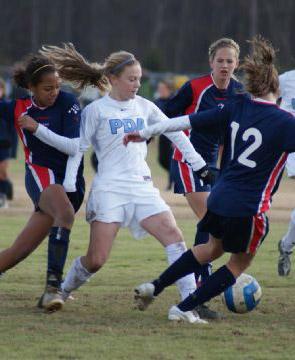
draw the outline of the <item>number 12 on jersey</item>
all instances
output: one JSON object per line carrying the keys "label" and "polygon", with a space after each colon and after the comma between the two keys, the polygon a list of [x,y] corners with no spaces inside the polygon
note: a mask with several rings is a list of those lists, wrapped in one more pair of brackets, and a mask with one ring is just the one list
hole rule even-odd
{"label": "number 12 on jersey", "polygon": [[[253,153],[261,146],[262,142],[262,136],[261,132],[257,129],[253,127],[254,128],[247,128],[242,135],[242,140],[246,142],[251,137],[255,138],[254,139],[253,143],[248,146],[239,156],[237,160],[239,163],[243,165],[251,168],[255,168],[257,164],[254,160],[250,160],[248,157]],[[234,121],[230,124],[231,128],[231,160],[233,160],[235,152],[235,146],[236,138],[240,125],[236,122]]]}

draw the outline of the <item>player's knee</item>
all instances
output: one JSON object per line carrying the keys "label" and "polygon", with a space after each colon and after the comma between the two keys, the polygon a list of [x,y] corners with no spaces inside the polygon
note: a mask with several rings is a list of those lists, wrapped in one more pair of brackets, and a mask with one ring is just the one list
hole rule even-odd
{"label": "player's knee", "polygon": [[183,236],[181,231],[176,224],[173,223],[169,221],[163,221],[161,225],[161,228],[162,232],[167,238],[172,239],[176,242],[180,242],[183,241]]}
{"label": "player's knee", "polygon": [[222,247],[221,244],[220,244],[215,241],[213,241],[209,240],[206,244],[203,244],[202,248],[207,252],[209,261],[212,261],[218,258],[223,255],[224,252]]}
{"label": "player's knee", "polygon": [[90,273],[94,273],[101,269],[106,262],[108,257],[107,254],[105,254],[101,253],[101,254],[94,256],[90,256],[92,257],[88,258],[87,265],[88,270]]}
{"label": "player's knee", "polygon": [[75,215],[74,210],[71,204],[69,203],[67,204],[65,204],[62,209],[59,209],[56,213],[55,222],[59,224],[59,226],[64,227],[71,227],[74,221],[74,217]]}

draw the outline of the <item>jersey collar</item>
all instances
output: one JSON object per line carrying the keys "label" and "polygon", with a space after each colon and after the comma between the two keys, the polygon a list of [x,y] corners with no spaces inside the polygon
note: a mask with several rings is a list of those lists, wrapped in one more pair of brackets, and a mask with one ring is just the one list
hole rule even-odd
{"label": "jersey collar", "polygon": [[134,99],[132,99],[125,101],[119,101],[114,99],[109,96],[109,94],[106,94],[105,97],[112,105],[113,106],[122,110],[130,109],[132,106],[134,102]]}
{"label": "jersey collar", "polygon": [[252,100],[256,102],[263,103],[271,105],[277,105],[275,101],[271,101],[260,98],[253,98]]}
{"label": "jersey collar", "polygon": [[36,104],[34,100],[33,96],[31,96],[31,101],[33,106],[37,108],[37,109],[44,110],[49,107],[41,107]]}

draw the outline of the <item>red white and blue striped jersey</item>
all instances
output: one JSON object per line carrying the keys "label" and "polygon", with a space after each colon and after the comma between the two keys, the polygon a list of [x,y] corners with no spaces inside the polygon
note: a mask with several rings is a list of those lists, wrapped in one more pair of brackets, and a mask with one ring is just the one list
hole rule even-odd
{"label": "red white and blue striped jersey", "polygon": [[[60,91],[55,103],[51,106],[43,108],[36,106],[31,98],[18,99],[12,102],[8,113],[9,118],[13,120],[17,131],[23,145],[25,156],[25,160],[27,164],[33,164],[49,168],[63,178],[65,174],[68,156],[53,147],[46,144],[33,135],[34,134],[19,127],[17,120],[20,116],[26,114],[30,116],[39,123],[45,126],[56,134],[70,138],[78,138],[80,134],[80,107],[78,102],[72,94]],[[83,167],[82,162],[79,171],[79,175],[82,175]]]}
{"label": "red white and blue striped jersey", "polygon": [[[212,75],[211,74],[196,78],[195,78],[185,83],[175,96],[170,99],[162,110],[169,118],[186,114],[190,114],[214,108],[218,106],[222,106],[236,95],[237,92],[241,92],[242,88],[242,84],[232,78],[227,89],[218,89],[214,83]],[[203,134],[199,134],[192,129],[191,132],[187,131],[186,132],[195,149],[204,159],[210,166],[216,166],[218,154],[219,145],[223,143],[223,140],[221,135],[217,133],[204,136]],[[181,152],[176,148],[173,158],[179,161],[184,161]]]}
{"label": "red white and blue striped jersey", "polygon": [[295,119],[291,114],[279,108],[276,104],[257,99],[253,100],[237,95],[235,101],[225,104],[223,108],[219,108],[190,115],[191,124],[194,131],[204,134],[220,131],[224,134],[224,149],[223,156],[225,164],[222,168],[220,177],[212,190],[208,199],[208,209],[219,215],[237,217],[253,215],[267,211],[271,204],[271,198],[278,187],[287,157],[287,153],[295,151]]}

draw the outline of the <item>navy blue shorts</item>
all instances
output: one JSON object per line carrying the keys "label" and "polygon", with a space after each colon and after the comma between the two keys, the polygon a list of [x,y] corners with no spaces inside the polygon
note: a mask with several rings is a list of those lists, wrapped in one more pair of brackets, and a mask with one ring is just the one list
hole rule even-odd
{"label": "navy blue shorts", "polygon": [[265,213],[256,214],[255,216],[241,217],[230,217],[218,215],[208,210],[205,216],[198,224],[198,230],[208,232],[216,238],[222,240],[223,249],[225,252],[236,253],[241,253],[239,252],[254,254],[262,243],[268,233],[269,229],[268,219]]}
{"label": "navy blue shorts", "polygon": [[171,176],[174,182],[174,193],[183,194],[194,192],[210,192],[211,188],[210,185],[204,185],[202,180],[195,174],[190,166],[186,163],[182,162],[172,159],[171,164]]}
{"label": "navy blue shorts", "polygon": [[[51,169],[37,165],[33,164],[26,164],[25,181],[26,190],[32,201],[35,207],[36,212],[40,210],[38,206],[41,194],[47,187],[53,184],[58,184],[62,185],[63,181],[63,177],[61,177],[54,173]],[[68,196],[76,213],[82,205],[85,193],[85,182],[83,177],[78,177],[76,184],[77,191],[72,193],[67,193]]]}

